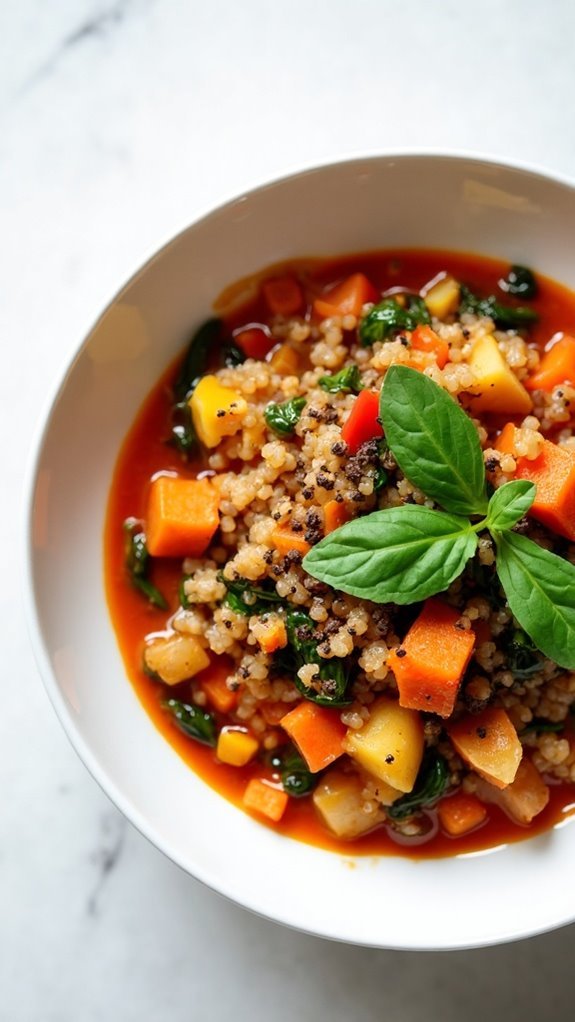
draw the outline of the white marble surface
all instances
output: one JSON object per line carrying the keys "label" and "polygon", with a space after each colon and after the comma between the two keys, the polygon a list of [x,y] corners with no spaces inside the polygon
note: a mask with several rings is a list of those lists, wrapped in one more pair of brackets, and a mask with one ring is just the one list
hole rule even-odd
{"label": "white marble surface", "polygon": [[288,3],[179,0],[22,0],[0,5],[0,313],[3,371],[0,377],[2,585],[0,595],[4,657],[0,731],[0,1022],[137,1022],[246,1019],[419,1020],[542,1019],[571,1010],[575,928],[512,946],[450,955],[381,953],[322,942],[261,921],[199,886],[154,850],[120,817],[74,755],[49,706],[30,652],[19,593],[22,471],[45,394],[100,307],[146,255],[212,203],[298,165],[352,152],[422,146],[478,150],[538,163],[575,177],[575,135],[573,124],[575,8],[570,0],[544,5],[536,0],[354,0],[292,0]]}

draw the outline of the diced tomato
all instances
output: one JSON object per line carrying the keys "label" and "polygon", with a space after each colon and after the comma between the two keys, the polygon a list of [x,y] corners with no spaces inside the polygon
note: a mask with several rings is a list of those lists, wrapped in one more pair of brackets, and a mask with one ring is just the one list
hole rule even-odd
{"label": "diced tomato", "polygon": [[342,429],[342,438],[346,443],[351,454],[355,454],[363,443],[371,439],[383,437],[384,432],[379,419],[379,393],[363,389],[357,397],[349,416]]}
{"label": "diced tomato", "polygon": [[276,342],[271,336],[268,330],[262,326],[256,325],[251,325],[234,334],[234,339],[247,357],[263,361]]}
{"label": "diced tomato", "polygon": [[350,315],[359,316],[364,304],[368,302],[378,302],[379,294],[367,277],[361,273],[356,273],[325,293],[322,297],[315,300],[314,305],[314,312],[321,318]]}

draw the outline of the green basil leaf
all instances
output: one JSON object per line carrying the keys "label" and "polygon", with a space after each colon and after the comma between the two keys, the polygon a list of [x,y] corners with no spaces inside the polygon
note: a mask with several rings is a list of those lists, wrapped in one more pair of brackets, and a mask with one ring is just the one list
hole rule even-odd
{"label": "green basil leaf", "polygon": [[408,480],[449,512],[465,515],[484,514],[487,508],[487,500],[483,456],[477,432],[471,420],[448,393],[420,372],[404,366],[392,365],[387,371],[380,399],[380,413],[387,441],[398,464]]}
{"label": "green basil leaf", "polygon": [[182,732],[199,742],[214,747],[217,741],[215,720],[212,714],[208,713],[193,705],[172,698],[163,702],[162,707],[171,714],[175,723]]}
{"label": "green basil leaf", "polygon": [[418,296],[406,296],[406,307],[400,305],[396,298],[390,297],[375,305],[362,321],[359,328],[359,338],[363,346],[371,345],[379,341],[387,341],[403,330],[413,331],[417,325],[431,323],[431,317],[423,299]]}
{"label": "green basil leaf", "polygon": [[330,393],[348,392],[359,393],[363,388],[361,381],[360,371],[357,363],[344,368],[335,374],[320,377],[318,381],[319,386],[324,390]]}
{"label": "green basil leaf", "polygon": [[526,267],[519,265],[511,266],[506,278],[499,280],[499,286],[503,291],[516,297],[524,298],[529,300],[535,298],[538,292],[538,287],[536,279],[532,271]]}
{"label": "green basil leaf", "polygon": [[285,791],[292,797],[299,798],[306,795],[314,788],[317,781],[317,776],[311,773],[304,760],[293,746],[289,746],[285,749],[271,756],[271,766],[280,772],[282,785]]}
{"label": "green basil leaf", "polygon": [[535,497],[536,489],[534,484],[526,480],[514,480],[505,484],[496,490],[489,501],[486,524],[488,528],[500,531],[511,529],[527,512],[531,506]]}
{"label": "green basil leaf", "polygon": [[271,403],[264,409],[264,417],[269,428],[282,438],[287,438],[293,435],[296,426],[300,418],[303,409],[306,403],[306,397],[297,397],[282,403]]}
{"label": "green basil leaf", "polygon": [[436,801],[444,794],[449,782],[449,768],[445,759],[436,750],[431,749],[426,752],[415,783],[413,790],[400,798],[385,809],[387,817],[393,820],[403,819],[410,816]]}
{"label": "green basil leaf", "polygon": [[521,534],[512,532],[493,533],[497,546],[497,571],[510,608],[519,625],[530,637],[541,652],[562,667],[569,669],[575,669],[575,566],[562,558],[542,548]]}
{"label": "green basil leaf", "polygon": [[413,504],[375,512],[345,524],[327,536],[310,550],[303,560],[303,567],[308,573],[336,589],[364,599],[382,603],[393,602],[404,605],[413,603],[445,590],[461,572],[477,546],[477,535],[468,520]]}

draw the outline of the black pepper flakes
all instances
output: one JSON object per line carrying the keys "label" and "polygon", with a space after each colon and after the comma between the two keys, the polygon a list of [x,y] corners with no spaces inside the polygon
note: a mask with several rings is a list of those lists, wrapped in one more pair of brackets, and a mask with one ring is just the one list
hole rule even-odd
{"label": "black pepper flakes", "polygon": [[481,739],[485,739],[487,736],[487,730],[484,726],[480,726],[476,728],[476,732],[477,736]]}

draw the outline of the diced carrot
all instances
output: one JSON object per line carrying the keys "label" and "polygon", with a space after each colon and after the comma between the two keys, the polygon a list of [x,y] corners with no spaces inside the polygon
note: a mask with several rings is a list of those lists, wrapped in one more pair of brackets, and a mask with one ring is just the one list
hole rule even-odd
{"label": "diced carrot", "polygon": [[301,311],[303,303],[303,297],[301,289],[297,281],[290,275],[269,279],[263,283],[262,288],[265,300],[271,312],[277,315],[289,316]]}
{"label": "diced carrot", "polygon": [[330,764],[344,753],[342,742],[346,734],[346,728],[341,721],[339,714],[336,710],[320,706],[310,701],[304,701],[282,718],[281,725],[298,747],[311,772],[317,772]]}
{"label": "diced carrot", "polygon": [[263,629],[258,630],[257,640],[262,650],[267,654],[271,654],[279,649],[284,648],[287,644],[287,633],[284,621],[278,615],[273,615],[267,623],[264,631]]}
{"label": "diced carrot", "polygon": [[296,350],[288,343],[284,343],[277,348],[270,357],[269,362],[273,370],[279,374],[284,375],[297,375],[299,371],[299,356]]}
{"label": "diced carrot", "polygon": [[350,315],[359,316],[364,304],[370,302],[377,302],[379,298],[379,293],[364,274],[356,273],[329,290],[321,297],[314,301],[314,312],[321,318]]}
{"label": "diced carrot", "polygon": [[418,351],[435,354],[436,361],[439,368],[443,369],[449,358],[449,344],[435,332],[430,326],[424,325],[418,325],[411,334],[410,343],[411,347]]}
{"label": "diced carrot", "polygon": [[350,413],[342,429],[342,438],[346,443],[351,454],[355,454],[363,443],[374,438],[381,438],[384,434],[379,418],[379,393],[363,389],[356,398]]}
{"label": "diced carrot", "polygon": [[548,440],[544,438],[539,455],[534,459],[530,460],[525,457],[516,457],[514,448],[515,428],[512,423],[508,423],[493,446],[502,453],[512,453],[517,459],[515,478],[528,480],[536,485],[536,493],[534,501],[528,513],[554,531],[570,540],[575,542],[575,456],[571,453]]}
{"label": "diced carrot", "polygon": [[391,650],[387,663],[394,672],[399,690],[399,701],[401,706],[447,717],[452,713],[461,679],[471,657],[475,643],[475,634],[472,629],[466,630],[456,627],[461,614],[438,598],[429,598],[408,632],[400,648]]}
{"label": "diced carrot", "polygon": [[291,550],[295,550],[304,555],[311,549],[310,545],[305,539],[303,533],[294,531],[289,522],[276,526],[271,535],[271,541],[274,548],[283,556],[287,555]]}
{"label": "diced carrot", "polygon": [[267,329],[260,326],[251,326],[234,334],[234,339],[247,357],[262,361],[270,351],[276,342]]}
{"label": "diced carrot", "polygon": [[282,817],[288,805],[289,795],[284,791],[259,778],[253,778],[248,782],[243,797],[243,803],[246,808],[267,817],[274,822],[278,822]]}
{"label": "diced carrot", "polygon": [[204,553],[219,525],[219,495],[208,479],[192,480],[168,476],[160,476],[152,481],[149,493],[146,517],[146,535],[148,551],[153,556],[172,557],[199,556]]}
{"label": "diced carrot", "polygon": [[537,390],[552,391],[554,387],[566,382],[575,383],[575,338],[564,334],[563,337],[554,343],[545,353],[537,369],[524,383],[526,389],[532,391]]}
{"label": "diced carrot", "polygon": [[236,707],[238,700],[238,693],[229,689],[227,685],[227,679],[231,672],[230,662],[225,657],[215,659],[202,673],[197,679],[211,706],[220,713],[227,714]]}
{"label": "diced carrot", "polygon": [[441,826],[451,837],[459,837],[476,829],[484,823],[487,817],[487,810],[483,803],[474,795],[458,792],[453,795],[441,800],[437,808],[438,815]]}
{"label": "diced carrot", "polygon": [[522,747],[515,728],[505,710],[497,707],[489,707],[476,715],[467,715],[455,723],[447,726],[447,732],[455,748],[462,758],[482,777],[498,788],[503,789],[514,781],[522,756]]}
{"label": "diced carrot", "polygon": [[344,501],[330,500],[325,505],[323,509],[324,515],[324,535],[327,535],[351,519],[352,516],[348,507]]}

